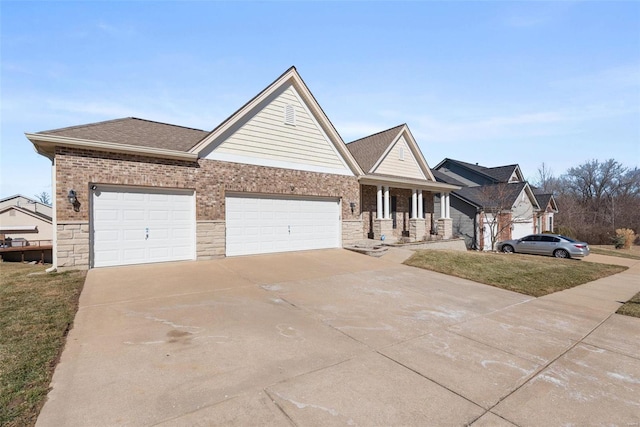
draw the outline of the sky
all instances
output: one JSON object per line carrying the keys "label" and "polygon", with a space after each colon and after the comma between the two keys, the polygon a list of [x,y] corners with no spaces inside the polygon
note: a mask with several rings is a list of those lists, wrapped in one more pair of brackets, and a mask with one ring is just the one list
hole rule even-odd
{"label": "sky", "polygon": [[294,65],[346,143],[406,122],[431,168],[446,157],[492,167],[518,163],[527,179],[535,183],[542,162],[556,177],[587,161],[614,158],[627,167],[640,167],[640,1],[500,1],[326,2],[118,1],[0,1],[0,197],[51,193],[51,161],[37,154],[23,134],[132,116],[209,131]]}

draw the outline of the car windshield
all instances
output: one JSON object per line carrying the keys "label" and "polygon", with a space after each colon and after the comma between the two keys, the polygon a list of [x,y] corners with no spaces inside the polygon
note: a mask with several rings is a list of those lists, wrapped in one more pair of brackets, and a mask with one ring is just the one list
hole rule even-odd
{"label": "car windshield", "polygon": [[574,243],[577,241],[575,240],[570,238],[562,235],[559,235],[560,238],[561,236],[561,238],[566,240],[572,243]]}

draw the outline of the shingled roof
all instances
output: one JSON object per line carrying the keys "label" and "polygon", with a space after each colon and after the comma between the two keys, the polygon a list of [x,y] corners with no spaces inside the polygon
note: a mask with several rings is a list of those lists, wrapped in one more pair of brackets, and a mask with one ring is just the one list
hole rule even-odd
{"label": "shingled roof", "polygon": [[130,117],[124,118],[39,132],[37,134],[60,136],[94,141],[98,141],[172,150],[187,152],[210,132],[206,131],[147,120]]}
{"label": "shingled roof", "polygon": [[502,204],[506,208],[511,206],[516,200],[518,196],[527,185],[527,182],[518,182],[516,183],[504,183],[489,185],[469,187],[464,187],[454,192],[457,195],[478,207],[487,208],[495,208]]}
{"label": "shingled roof", "polygon": [[446,174],[435,169],[431,169],[431,171],[436,181],[463,187],[467,185]]}
{"label": "shingled roof", "polygon": [[440,162],[440,165],[447,161],[453,162],[485,176],[497,182],[508,182],[514,171],[518,168],[517,164],[494,167],[487,167],[479,165],[448,158]]}
{"label": "shingled roof", "polygon": [[398,134],[405,124],[402,124],[381,132],[347,143],[347,147],[360,166],[366,173],[370,172],[372,168],[381,157]]}

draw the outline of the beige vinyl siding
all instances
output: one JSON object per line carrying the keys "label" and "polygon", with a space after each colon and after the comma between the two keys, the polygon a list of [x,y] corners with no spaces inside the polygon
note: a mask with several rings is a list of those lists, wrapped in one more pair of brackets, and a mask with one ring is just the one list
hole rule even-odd
{"label": "beige vinyl siding", "polygon": [[[372,173],[383,174],[410,178],[425,179],[426,178],[419,166],[403,135],[395,144],[379,165]],[[400,153],[402,149],[404,152],[404,160],[400,160]]]}
{"label": "beige vinyl siding", "polygon": [[[271,160],[341,170],[348,169],[330,141],[321,130],[315,120],[302,104],[293,87],[291,86],[252,118],[218,147],[213,152],[252,158]],[[285,105],[292,105],[295,112],[295,125],[285,124]]]}
{"label": "beige vinyl siding", "polygon": [[24,238],[28,240],[51,240],[53,232],[52,224],[41,219],[17,210],[10,209],[0,214],[0,224],[7,227],[12,226],[37,226],[37,233],[22,233],[18,232],[14,233],[6,233],[4,237],[19,238]]}

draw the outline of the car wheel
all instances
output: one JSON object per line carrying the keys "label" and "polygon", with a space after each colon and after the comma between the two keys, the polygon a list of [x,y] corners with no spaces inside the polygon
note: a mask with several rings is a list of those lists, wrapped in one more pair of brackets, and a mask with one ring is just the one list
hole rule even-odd
{"label": "car wheel", "polygon": [[514,253],[514,248],[510,245],[504,245],[502,248],[502,252],[507,253]]}
{"label": "car wheel", "polygon": [[570,257],[568,252],[566,250],[562,249],[557,249],[559,250],[554,251],[553,255],[558,258],[568,258]]}

